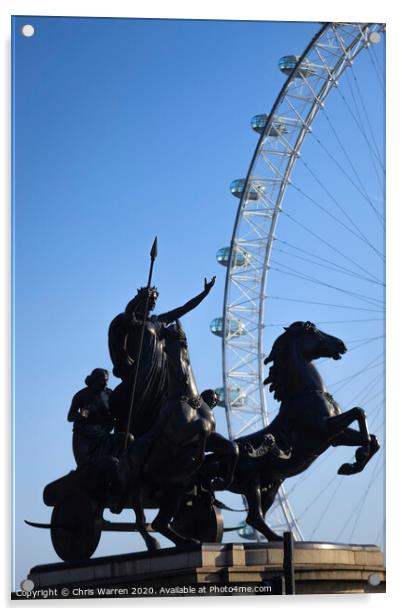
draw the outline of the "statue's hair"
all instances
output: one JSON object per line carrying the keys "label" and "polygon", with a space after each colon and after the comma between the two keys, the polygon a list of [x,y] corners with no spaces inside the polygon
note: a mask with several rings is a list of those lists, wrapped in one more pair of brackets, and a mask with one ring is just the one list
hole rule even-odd
{"label": "statue's hair", "polygon": [[266,359],[265,363],[273,362],[273,364],[269,370],[268,377],[264,380],[264,384],[270,384],[269,389],[274,395],[274,399],[281,401],[283,398],[285,385],[282,381],[283,370],[282,369],[285,352],[287,351],[288,347],[289,337],[286,332],[276,339],[269,355]]}
{"label": "statue's hair", "polygon": [[[137,290],[137,294],[134,298],[130,300],[126,307],[125,312],[126,316],[130,315],[136,311],[139,305],[148,294],[148,287],[142,287]],[[159,294],[156,287],[152,286],[153,287],[149,287],[149,291],[151,291],[157,298]]]}
{"label": "statue's hair", "polygon": [[[148,291],[148,287],[142,287],[137,289],[137,297],[142,297],[147,296]],[[150,288],[149,286],[149,291],[151,291],[157,298],[159,295],[159,293],[156,286],[152,286]]]}
{"label": "statue's hair", "polygon": [[91,386],[98,379],[100,375],[106,375],[108,379],[109,377],[109,371],[105,369],[101,368],[95,368],[85,379],[85,383],[87,386]]}
{"label": "statue's hair", "polygon": [[179,339],[184,342],[187,343],[187,338],[185,332],[179,319],[178,320],[177,318],[175,322],[170,324],[165,328],[164,332],[166,337],[170,336],[176,339]]}

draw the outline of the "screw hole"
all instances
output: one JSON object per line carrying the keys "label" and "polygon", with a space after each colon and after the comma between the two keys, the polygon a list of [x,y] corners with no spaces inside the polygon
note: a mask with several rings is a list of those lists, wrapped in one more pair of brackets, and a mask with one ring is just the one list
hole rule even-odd
{"label": "screw hole", "polygon": [[34,34],[35,30],[33,26],[29,24],[24,24],[26,25],[22,26],[21,31],[22,35],[26,37],[32,37]]}

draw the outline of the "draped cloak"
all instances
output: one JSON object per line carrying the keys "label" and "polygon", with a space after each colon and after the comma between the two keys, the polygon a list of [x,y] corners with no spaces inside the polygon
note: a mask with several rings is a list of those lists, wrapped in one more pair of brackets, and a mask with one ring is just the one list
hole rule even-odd
{"label": "draped cloak", "polygon": [[116,431],[126,431],[136,363],[139,359],[139,366],[133,404],[133,410],[130,431],[134,436],[138,436],[146,432],[152,427],[166,397],[168,389],[167,376],[167,361],[164,349],[164,331],[167,325],[180,318],[199,304],[206,296],[208,292],[204,291],[192,299],[183,306],[162,314],[148,317],[145,322],[144,336],[141,353],[139,358],[139,346],[142,326],[142,322],[133,318],[133,307],[136,298],[129,303],[125,312],[118,315],[111,323],[109,329],[109,349],[114,368],[114,374],[122,379],[122,383],[116,387],[111,396],[110,405],[116,424]]}

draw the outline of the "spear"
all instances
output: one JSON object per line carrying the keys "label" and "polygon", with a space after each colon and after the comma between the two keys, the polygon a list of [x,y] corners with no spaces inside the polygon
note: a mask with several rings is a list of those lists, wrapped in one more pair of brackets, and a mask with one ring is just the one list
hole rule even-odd
{"label": "spear", "polygon": [[146,298],[145,308],[141,331],[140,339],[136,361],[135,373],[131,392],[129,410],[128,418],[124,443],[124,449],[126,449],[128,444],[128,440],[131,422],[134,406],[134,401],[138,376],[143,343],[146,321],[149,303],[149,291],[151,284],[154,262],[157,256],[157,237],[155,237],[150,254],[151,260],[147,285],[148,292]]}

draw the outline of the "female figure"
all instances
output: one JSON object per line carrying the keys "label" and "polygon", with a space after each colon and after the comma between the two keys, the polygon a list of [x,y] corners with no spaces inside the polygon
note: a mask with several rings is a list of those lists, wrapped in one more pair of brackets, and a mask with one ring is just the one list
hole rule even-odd
{"label": "female figure", "polygon": [[113,418],[110,411],[109,401],[112,390],[107,387],[109,375],[107,370],[100,368],[95,368],[85,380],[86,387],[77,392],[74,396],[67,417],[68,421],[74,422],[73,431],[73,451],[77,466],[88,464],[105,456],[113,455],[114,444],[112,435],[110,433],[114,425]]}
{"label": "female figure", "polygon": [[[152,428],[167,394],[167,362],[164,350],[164,331],[167,325],[175,321],[196,307],[208,294],[215,282],[214,276],[209,283],[204,279],[204,291],[180,307],[162,314],[150,316],[150,312],[155,308],[158,292],[155,287],[147,287],[139,289],[137,294],[128,304],[125,311],[114,318],[109,327],[109,350],[113,365],[113,374],[122,379],[122,383],[116,387],[111,398],[111,409],[116,422],[117,431],[126,432],[136,362],[139,362],[135,394],[133,404],[134,409],[130,429],[135,436],[143,434]],[[141,349],[139,349],[142,326],[145,319],[144,335]]]}

